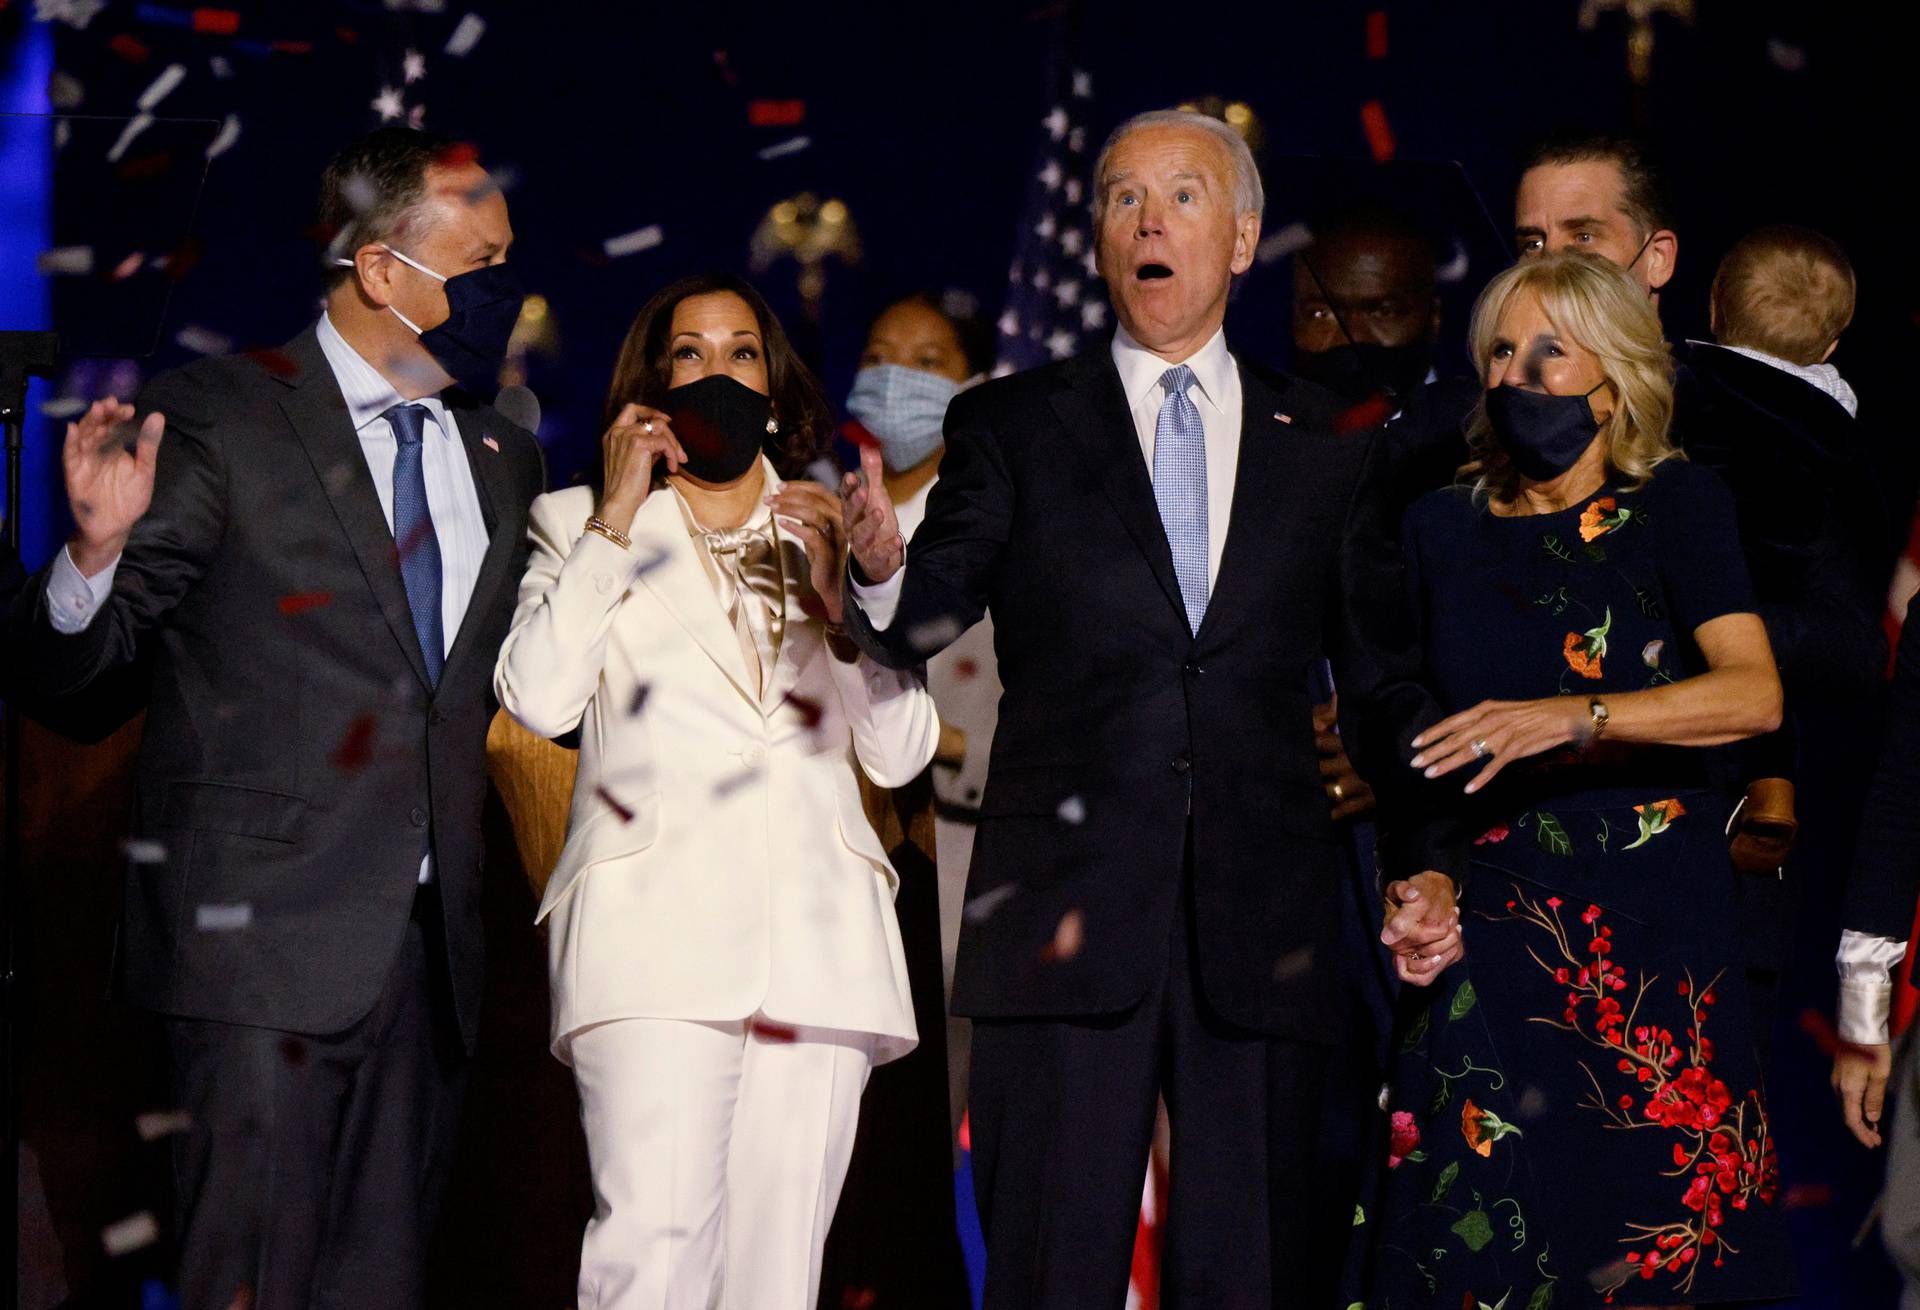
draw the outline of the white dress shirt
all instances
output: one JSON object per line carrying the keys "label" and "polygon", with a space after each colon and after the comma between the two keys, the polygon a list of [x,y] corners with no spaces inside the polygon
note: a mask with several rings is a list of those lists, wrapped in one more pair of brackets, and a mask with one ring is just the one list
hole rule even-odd
{"label": "white dress shirt", "polygon": [[[423,478],[442,562],[443,655],[451,651],[468,607],[489,539],[472,471],[453,417],[436,396],[419,399],[429,414],[423,441]],[[347,343],[324,313],[316,329],[319,345],[342,392],[389,527],[393,529],[393,471],[397,453],[397,436],[384,413],[404,399],[387,379]],[[109,595],[119,558],[93,577],[82,575],[65,548],[55,557],[47,586],[49,618],[55,630],[69,635],[86,629]],[[431,879],[431,854],[422,863],[421,882]]]}
{"label": "white dress shirt", "polygon": [[[1208,587],[1210,595],[1216,583],[1230,521],[1242,429],[1242,387],[1238,367],[1226,347],[1223,327],[1192,355],[1181,361],[1193,371],[1195,382],[1188,392],[1202,419],[1207,470],[1208,556]],[[1159,412],[1167,394],[1159,379],[1176,365],[1147,350],[1119,326],[1110,348],[1147,468],[1151,472]],[[883,584],[853,587],[854,597],[874,628],[883,630],[892,625],[905,573],[904,567]]]}

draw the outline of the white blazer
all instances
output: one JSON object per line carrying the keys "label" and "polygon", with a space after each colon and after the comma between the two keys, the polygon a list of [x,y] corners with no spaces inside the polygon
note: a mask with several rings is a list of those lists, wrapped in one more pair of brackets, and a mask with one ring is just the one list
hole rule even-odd
{"label": "white blazer", "polygon": [[[551,738],[580,728],[580,760],[565,845],[536,917],[548,921],[553,1050],[566,1062],[570,1035],[591,1024],[630,1016],[735,1022],[760,1013],[770,1021],[874,1034],[876,1064],[903,1055],[918,1041],[893,899],[899,881],[862,808],[855,761],[878,786],[900,786],[920,775],[937,748],[938,716],[920,680],[866,660],[842,664],[826,648],[805,555],[797,541],[776,531],[785,579],[785,628],[775,670],[764,699],[751,686],[745,661],[672,492],[656,489],[634,518],[629,551],[583,528],[595,505],[592,491],[580,486],[539,496],[529,511],[530,558],[513,623],[496,665],[495,688],[503,706],[532,732]],[[780,484],[767,464],[769,491]]]}

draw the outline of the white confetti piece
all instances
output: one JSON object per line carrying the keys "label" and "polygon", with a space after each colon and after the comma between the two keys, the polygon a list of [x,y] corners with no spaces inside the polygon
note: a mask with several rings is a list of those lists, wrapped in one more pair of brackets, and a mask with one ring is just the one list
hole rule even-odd
{"label": "white confetti piece", "polygon": [[1437,281],[1443,284],[1455,284],[1464,280],[1470,270],[1470,259],[1465,246],[1456,239],[1452,255],[1447,263],[1437,269],[1435,275]]}
{"label": "white confetti piece", "polygon": [[1086,817],[1086,805],[1082,798],[1076,795],[1063,800],[1057,810],[1058,817],[1067,824],[1077,826],[1084,822]]}
{"label": "white confetti piece", "polygon": [[155,1243],[159,1237],[159,1226],[151,1212],[143,1211],[107,1226],[102,1232],[102,1242],[109,1256],[116,1257],[126,1255]]}
{"label": "white confetti piece", "polygon": [[177,345],[201,355],[214,355],[228,353],[232,347],[231,339],[209,329],[190,325],[182,328],[175,338]]}
{"label": "white confetti piece", "polygon": [[129,121],[106,156],[108,162],[118,162],[135,139],[153,123],[154,119],[151,114],[142,112]]}
{"label": "white confetti piece", "polygon": [[174,90],[188,73],[184,64],[174,63],[167,66],[142,93],[137,102],[138,107],[142,112],[152,110],[168,95]]}
{"label": "white confetti piece", "polygon": [[767,161],[802,152],[812,145],[811,137],[807,135],[798,135],[757,151],[759,160]]}
{"label": "white confetti piece", "polygon": [[79,107],[84,99],[84,86],[78,78],[69,73],[57,70],[49,78],[47,91],[49,102],[54,109],[69,110]]}
{"label": "white confetti piece", "polygon": [[105,0],[35,0],[35,21],[61,21],[77,29],[84,29],[105,7]]}
{"label": "white confetti piece", "polygon": [[209,58],[209,68],[216,78],[223,80],[230,79],[233,75],[233,68],[231,63],[225,56],[216,55]]}
{"label": "white confetti piece", "polygon": [[1272,263],[1289,256],[1311,245],[1314,238],[1312,232],[1304,222],[1294,222],[1283,227],[1261,241],[1256,251],[1256,259],[1263,264]]}
{"label": "white confetti piece", "polygon": [[137,1116],[135,1122],[136,1129],[143,1142],[152,1142],[168,1136],[187,1131],[192,1125],[191,1115],[184,1111],[157,1111],[143,1113]]}
{"label": "white confetti piece", "polygon": [[914,626],[906,634],[910,645],[918,652],[930,654],[944,648],[963,634],[960,624],[952,616],[942,616]]}
{"label": "white confetti piece", "polygon": [[250,927],[252,920],[251,904],[240,903],[236,904],[204,904],[196,907],[196,928],[201,931],[239,931]]}
{"label": "white confetti piece", "polygon": [[45,401],[39,407],[41,413],[46,417],[58,420],[74,418],[88,410],[89,403],[86,399],[79,397],[68,397]]}
{"label": "white confetti piece", "polygon": [[1312,947],[1303,947],[1281,957],[1276,961],[1273,971],[1273,981],[1284,982],[1310,971],[1313,965],[1314,953]]}
{"label": "white confetti piece", "polygon": [[619,236],[608,238],[603,242],[604,253],[610,258],[617,258],[647,250],[659,246],[663,240],[663,231],[660,225],[654,224]]}
{"label": "white confetti piece", "polygon": [[228,114],[221,129],[207,148],[206,158],[210,160],[224,153],[234,145],[240,135],[241,125],[237,115]]}
{"label": "white confetti piece", "polygon": [[123,853],[130,862],[137,864],[153,864],[164,863],[167,858],[167,847],[162,843],[154,840],[130,839],[122,844]]}
{"label": "white confetti piece", "polygon": [[122,281],[138,272],[145,262],[146,258],[144,252],[135,251],[123,258],[115,267],[111,275],[113,281]]}
{"label": "white confetti piece", "polygon": [[341,195],[356,213],[364,214],[375,205],[378,199],[377,189],[372,180],[362,173],[356,172],[347,176],[341,183]]}
{"label": "white confetti piece", "polygon": [[1804,48],[1773,37],[1768,41],[1767,48],[1768,57],[1773,64],[1784,71],[1797,72],[1804,70],[1806,63],[1806,53]]}
{"label": "white confetti piece", "polygon": [[49,249],[40,253],[36,259],[36,270],[43,275],[60,274],[89,275],[93,269],[94,253],[91,246],[69,246]]}
{"label": "white confetti piece", "polygon": [[963,908],[963,917],[966,921],[977,924],[986,920],[1006,901],[1016,893],[1017,887],[1012,884],[1004,884],[966,902]]}
{"label": "white confetti piece", "polygon": [[473,13],[465,14],[450,35],[443,52],[454,57],[463,57],[470,53],[485,31],[487,26],[485,20]]}
{"label": "white confetti piece", "polygon": [[403,56],[403,83],[409,84],[422,79],[426,76],[425,58],[418,50],[407,49]]}

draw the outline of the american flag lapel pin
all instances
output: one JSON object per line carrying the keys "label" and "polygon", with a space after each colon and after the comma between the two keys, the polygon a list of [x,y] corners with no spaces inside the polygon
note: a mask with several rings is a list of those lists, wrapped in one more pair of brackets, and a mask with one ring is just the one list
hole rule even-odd
{"label": "american flag lapel pin", "polygon": [[497,454],[500,450],[499,444],[493,436],[483,434],[482,444]]}
{"label": "american flag lapel pin", "polygon": [[1293,421],[1290,415],[1281,411],[1276,410],[1273,415],[1273,419],[1283,424],[1290,425]]}

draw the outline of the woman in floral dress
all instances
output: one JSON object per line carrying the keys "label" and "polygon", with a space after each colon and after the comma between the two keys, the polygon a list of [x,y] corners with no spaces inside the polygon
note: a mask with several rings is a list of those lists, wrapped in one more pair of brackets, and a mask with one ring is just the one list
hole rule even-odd
{"label": "woman in floral dress", "polygon": [[1777,1168],[1743,988],[1725,833],[1732,806],[1716,784],[1711,747],[1771,730],[1781,715],[1780,687],[1740,553],[1729,492],[1670,445],[1671,365],[1656,315],[1643,291],[1612,265],[1583,254],[1556,254],[1524,262],[1493,280],[1476,306],[1471,340],[1488,388],[1472,434],[1476,457],[1457,486],[1418,501],[1405,520],[1408,566],[1434,688],[1453,715],[1417,739],[1414,765],[1457,794],[1474,840],[1459,911],[1465,956],[1426,990],[1397,1047],[1389,1183],[1375,1227],[1369,1305],[1380,1310],[1556,1310],[1587,1305],[1676,1306],[1789,1296],[1793,1280],[1777,1195]]}

